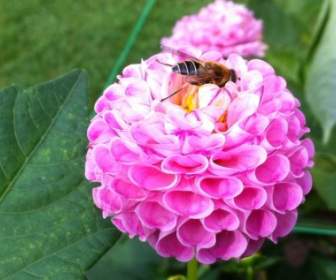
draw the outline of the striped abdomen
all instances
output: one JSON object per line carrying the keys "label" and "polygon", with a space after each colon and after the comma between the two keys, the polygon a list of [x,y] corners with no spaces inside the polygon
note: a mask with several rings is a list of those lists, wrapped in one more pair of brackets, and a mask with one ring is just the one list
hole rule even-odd
{"label": "striped abdomen", "polygon": [[184,75],[191,76],[195,76],[199,74],[198,70],[200,66],[201,65],[197,62],[193,61],[189,60],[191,61],[186,61],[179,63],[178,63],[172,67],[172,71],[179,74]]}

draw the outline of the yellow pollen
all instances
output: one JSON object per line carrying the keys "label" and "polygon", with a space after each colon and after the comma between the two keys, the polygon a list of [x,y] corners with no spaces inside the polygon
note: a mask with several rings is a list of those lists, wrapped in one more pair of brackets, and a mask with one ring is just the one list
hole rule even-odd
{"label": "yellow pollen", "polygon": [[188,86],[187,90],[183,93],[181,105],[182,109],[183,107],[187,112],[191,112],[198,107],[198,86]]}

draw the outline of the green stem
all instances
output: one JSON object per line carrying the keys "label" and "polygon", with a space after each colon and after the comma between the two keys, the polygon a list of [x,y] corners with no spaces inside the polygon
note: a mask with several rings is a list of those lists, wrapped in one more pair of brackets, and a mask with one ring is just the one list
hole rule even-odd
{"label": "green stem", "polygon": [[146,20],[156,1],[157,0],[146,0],[145,4],[136,23],[135,24],[127,40],[125,45],[122,50],[115,63],[106,82],[105,88],[106,87],[112,83],[115,79],[116,75],[117,75],[124,64],[126,60],[131,49],[136,41],[137,38],[141,30],[144,25]]}
{"label": "green stem", "polygon": [[253,280],[254,278],[254,273],[253,268],[252,266],[248,266],[246,272],[246,279],[249,280]]}
{"label": "green stem", "polygon": [[192,259],[189,263],[188,261],[187,268],[187,280],[197,280],[198,276],[198,264],[196,259]]}

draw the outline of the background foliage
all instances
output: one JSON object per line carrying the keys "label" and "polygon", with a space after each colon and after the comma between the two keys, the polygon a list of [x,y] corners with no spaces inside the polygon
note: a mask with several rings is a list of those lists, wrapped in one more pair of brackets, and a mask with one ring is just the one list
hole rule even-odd
{"label": "background foliage", "polygon": [[[0,88],[17,82],[25,87],[44,80],[48,80],[78,67],[87,69],[87,73],[73,72],[55,81],[23,90],[16,87],[7,88],[0,93],[0,225],[0,279],[88,279],[92,280],[109,279],[165,279],[169,276],[184,272],[184,265],[173,261],[159,258],[147,245],[135,240],[119,239],[119,235],[107,221],[103,222],[90,202],[90,187],[83,179],[82,172],[85,149],[85,129],[93,102],[100,93],[111,69],[124,45],[145,1],[122,0],[72,1],[68,0],[48,1],[42,0],[12,1],[0,0]],[[312,130],[311,135],[317,147],[316,165],[314,169],[314,190],[301,210],[299,226],[294,234],[284,240],[277,246],[266,244],[260,254],[240,262],[231,262],[201,268],[202,279],[290,279],[336,279],[336,238],[329,234],[335,233],[336,189],[336,150],[335,133],[332,129],[336,119],[336,52],[335,48],[336,0],[242,0],[254,11],[256,16],[264,20],[265,39],[269,47],[266,59],[287,79],[290,88],[300,99]],[[175,21],[184,15],[195,12],[210,1],[192,0],[158,0],[126,62],[133,63],[158,51],[160,37],[169,34]],[[90,82],[88,91],[86,75]]]}

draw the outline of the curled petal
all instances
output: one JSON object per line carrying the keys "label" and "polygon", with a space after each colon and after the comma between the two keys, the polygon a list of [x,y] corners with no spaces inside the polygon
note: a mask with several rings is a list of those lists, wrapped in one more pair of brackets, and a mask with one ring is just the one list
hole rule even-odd
{"label": "curled petal", "polygon": [[106,111],[108,112],[104,112],[103,117],[106,124],[114,131],[119,131],[127,128],[128,126],[125,121],[124,121],[120,115],[120,113],[115,111]]}
{"label": "curled petal", "polygon": [[96,113],[100,113],[107,109],[109,109],[111,108],[111,104],[107,98],[103,95],[104,96],[99,97],[95,104],[94,109]]}
{"label": "curled petal", "polygon": [[179,226],[177,229],[177,236],[180,242],[184,245],[189,247],[198,248],[206,248],[211,247],[215,244],[216,240],[215,239],[215,235],[213,232],[207,231],[202,224],[199,219],[190,219],[185,221],[181,224]]}
{"label": "curled petal", "polygon": [[166,206],[172,211],[183,216],[192,218],[196,219],[197,218],[202,218],[208,216],[212,212],[214,208],[214,204],[212,200],[208,198],[192,192],[190,191],[171,191],[162,196]]}
{"label": "curled petal", "polygon": [[206,264],[210,264],[214,263],[217,259],[226,260],[233,258],[239,258],[243,254],[247,247],[248,242],[247,241],[243,234],[238,231],[223,231],[218,233],[216,237],[216,243],[213,247],[199,250],[197,254],[197,258],[201,263]]}
{"label": "curled petal", "polygon": [[114,214],[118,213],[122,210],[123,206],[123,202],[121,197],[112,190],[112,189],[104,187],[97,187],[92,190],[92,194],[95,205],[103,211],[103,217],[105,218]]}
{"label": "curled petal", "polygon": [[118,171],[120,167],[115,161],[108,147],[104,145],[99,145],[94,147],[93,152],[93,156],[97,165],[101,170],[102,172],[115,174],[114,173],[118,172]]}
{"label": "curled petal", "polygon": [[307,149],[304,148],[304,147],[300,147],[289,157],[290,165],[290,169],[294,177],[301,177],[304,173],[304,169],[308,166],[309,160],[309,155]]}
{"label": "curled petal", "polygon": [[248,245],[245,252],[244,253],[242,257],[246,257],[250,256],[254,254],[261,249],[261,248],[264,243],[264,239],[260,239],[256,240],[251,239],[248,241]]}
{"label": "curled petal", "polygon": [[176,236],[175,232],[172,233],[164,236],[160,238],[159,239],[156,244],[156,249],[159,254],[164,257],[174,257],[178,260],[182,262],[186,262],[191,260],[192,259],[194,254],[193,252],[193,248],[182,245],[181,243]]}
{"label": "curled petal", "polygon": [[261,208],[265,203],[267,199],[267,195],[266,191],[262,188],[258,187],[245,187],[241,194],[234,198],[234,205],[242,209],[248,210],[257,209]]}
{"label": "curled petal", "polygon": [[208,230],[214,232],[219,232],[224,230],[229,231],[233,231],[237,230],[240,224],[238,216],[231,210],[227,209],[217,209],[214,211],[208,216],[203,220],[204,227]]}
{"label": "curled petal", "polygon": [[259,98],[257,95],[253,94],[243,94],[234,99],[234,100],[230,105],[228,109],[228,113],[227,120],[228,126],[230,127],[235,123],[239,121],[242,121],[256,112],[259,105]]}
{"label": "curled petal", "polygon": [[161,190],[168,189],[173,187],[177,184],[178,178],[175,174],[168,174],[163,172],[159,169],[151,166],[131,166],[129,170],[129,174],[128,175],[130,180],[135,184],[148,190]]}
{"label": "curled petal", "polygon": [[120,229],[124,232],[128,233],[131,238],[135,237],[136,236],[143,236],[145,235],[145,231],[139,220],[137,216],[134,212],[125,212],[113,217],[112,222],[114,223],[116,227]]}
{"label": "curled petal", "polygon": [[159,229],[163,231],[169,231],[173,229],[176,225],[177,220],[177,216],[164,208],[158,203],[154,201],[146,201],[148,202],[143,202],[138,205],[136,209],[136,212],[139,218],[146,227],[152,228]]}
{"label": "curled petal", "polygon": [[258,59],[253,59],[249,61],[247,65],[248,65],[248,70],[257,70],[265,76],[274,74],[275,72],[272,66],[266,62],[262,60]]}
{"label": "curled petal", "polygon": [[121,163],[128,164],[130,164],[138,162],[140,158],[141,150],[135,144],[128,142],[120,140],[122,139],[116,138],[111,144],[111,152],[115,160]]}
{"label": "curled petal", "polygon": [[298,217],[297,211],[293,211],[283,214],[276,214],[277,220],[277,225],[272,235],[272,239],[273,241],[277,241],[278,238],[281,237],[288,235],[293,229],[297,221],[297,217]]}
{"label": "curled petal", "polygon": [[230,175],[236,173],[250,170],[257,167],[265,161],[267,156],[266,151],[262,147],[255,145],[243,145],[233,150],[218,152],[213,155],[210,161],[210,171],[217,175]]}
{"label": "curled petal", "polygon": [[135,185],[129,182],[127,182],[121,179],[114,179],[112,186],[115,192],[127,199],[136,200],[142,200],[147,197],[146,191],[142,188]]}
{"label": "curled petal", "polygon": [[289,172],[290,168],[289,160],[286,156],[279,154],[273,154],[267,158],[265,162],[256,168],[255,173],[256,177],[259,181],[267,184],[268,183],[278,182],[284,180],[287,176]]}
{"label": "curled petal", "polygon": [[277,210],[281,212],[292,210],[296,208],[302,203],[303,199],[303,193],[302,189],[298,184],[294,183],[280,183],[275,185],[274,184],[272,196],[273,207]]}
{"label": "curled petal", "polygon": [[278,95],[283,91],[286,89],[286,83],[284,79],[278,76],[272,75],[270,75],[264,78],[262,101],[265,102],[269,101]]}
{"label": "curled petal", "polygon": [[306,195],[311,191],[313,183],[313,181],[311,173],[309,171],[305,171],[302,177],[297,178],[296,181],[301,187],[304,195]]}
{"label": "curled petal", "polygon": [[287,136],[288,126],[287,122],[283,119],[278,118],[271,121],[266,131],[266,138],[269,144],[273,146],[274,147],[279,147],[285,141]]}
{"label": "curled petal", "polygon": [[115,135],[109,128],[105,121],[101,119],[96,119],[91,122],[87,132],[87,136],[89,140],[90,141],[96,143],[105,143],[109,141],[109,139]]}
{"label": "curled petal", "polygon": [[205,172],[208,166],[208,161],[206,157],[199,154],[191,154],[189,155],[179,155],[171,156],[162,161],[161,167],[164,172],[174,174],[197,174]]}
{"label": "curled petal", "polygon": [[234,177],[221,178],[216,176],[202,176],[196,180],[196,184],[200,191],[205,194],[213,198],[223,199],[227,199],[232,198],[238,195],[242,192],[243,188],[242,182],[238,179]]}
{"label": "curled petal", "polygon": [[277,220],[275,215],[270,211],[264,210],[258,209],[260,210],[253,210],[248,217],[246,223],[246,230],[252,239],[257,239],[257,238],[270,236],[275,229],[277,224]]}
{"label": "curled petal", "polygon": [[268,118],[264,116],[259,114],[255,114],[255,115],[250,116],[246,121],[244,125],[244,130],[253,135],[259,135],[263,133],[266,129],[270,122]]}

